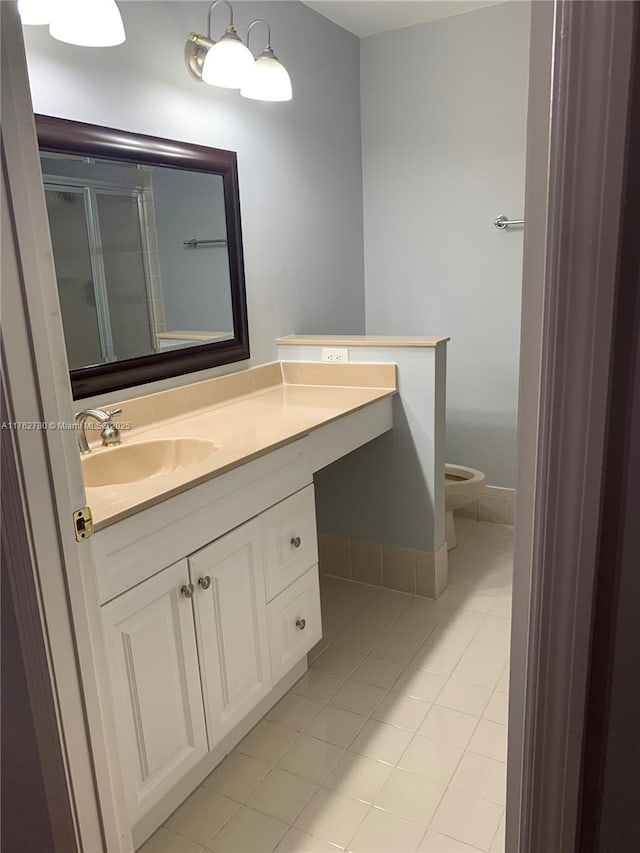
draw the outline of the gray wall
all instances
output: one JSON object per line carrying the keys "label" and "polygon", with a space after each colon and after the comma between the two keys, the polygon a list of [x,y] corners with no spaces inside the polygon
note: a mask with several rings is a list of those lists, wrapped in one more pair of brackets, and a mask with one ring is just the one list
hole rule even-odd
{"label": "gray wall", "polygon": [[[273,48],[291,74],[295,98],[289,103],[269,104],[242,99],[238,93],[193,82],[184,68],[183,51],[188,32],[205,30],[209,2],[152,2],[132,0],[120,3],[128,40],[121,46],[105,49],[84,49],[60,43],[49,36],[45,27],[24,29],[34,108],[38,112],[237,151],[244,242],[252,364],[275,358],[275,337],[295,332],[364,332],[364,305],[359,65],[359,40],[298,2],[240,2],[234,4],[237,29],[244,35],[248,21],[261,16],[271,23]],[[216,25],[225,23],[224,13],[217,11]]]}
{"label": "gray wall", "polygon": [[491,223],[498,214],[523,217],[529,34],[529,4],[515,1],[361,40],[362,126],[367,333],[451,335],[447,356],[447,460],[485,470],[489,484],[515,486],[515,451],[522,256],[522,231],[498,232]]}

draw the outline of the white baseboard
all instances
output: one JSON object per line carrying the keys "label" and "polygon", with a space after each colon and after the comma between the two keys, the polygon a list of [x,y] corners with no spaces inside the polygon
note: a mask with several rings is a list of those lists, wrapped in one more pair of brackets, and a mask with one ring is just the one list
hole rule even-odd
{"label": "white baseboard", "polygon": [[515,513],[515,488],[492,486],[485,486],[484,494],[476,501],[456,511],[455,514],[464,517],[471,518],[477,521],[484,521],[502,524],[513,525]]}
{"label": "white baseboard", "polygon": [[353,580],[372,585],[437,599],[448,585],[448,560],[446,543],[436,553],[356,539],[327,533],[319,533],[319,564],[321,573]]}

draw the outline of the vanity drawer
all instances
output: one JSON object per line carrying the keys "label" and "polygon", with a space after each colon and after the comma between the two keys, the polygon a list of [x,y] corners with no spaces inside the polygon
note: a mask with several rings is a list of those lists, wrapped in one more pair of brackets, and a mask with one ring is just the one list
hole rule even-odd
{"label": "vanity drawer", "polygon": [[268,510],[263,517],[265,530],[267,571],[266,576],[266,585],[267,601],[270,601],[318,562],[314,488],[310,485]]}
{"label": "vanity drawer", "polygon": [[321,615],[318,570],[317,564],[267,605],[271,659],[272,678],[274,684],[286,675],[313,647],[322,637]]}

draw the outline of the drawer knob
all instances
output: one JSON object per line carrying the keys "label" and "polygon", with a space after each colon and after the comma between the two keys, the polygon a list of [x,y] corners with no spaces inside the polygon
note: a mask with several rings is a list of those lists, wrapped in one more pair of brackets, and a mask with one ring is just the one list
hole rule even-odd
{"label": "drawer knob", "polygon": [[211,585],[211,576],[203,576],[198,579],[198,584],[203,590],[207,590]]}
{"label": "drawer knob", "polygon": [[297,628],[301,631],[305,630],[306,624],[306,620],[303,618],[298,618],[295,624]]}
{"label": "drawer knob", "polygon": [[182,586],[180,591],[185,598],[189,599],[193,596],[195,588],[193,584],[189,583]]}
{"label": "drawer knob", "polygon": [[290,543],[292,547],[296,549],[300,548],[301,544],[301,539],[299,536],[295,536],[291,538]]}

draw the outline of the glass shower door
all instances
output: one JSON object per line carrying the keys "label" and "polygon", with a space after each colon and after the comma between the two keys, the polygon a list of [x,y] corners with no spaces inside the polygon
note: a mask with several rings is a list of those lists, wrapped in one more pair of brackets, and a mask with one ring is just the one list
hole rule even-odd
{"label": "glass shower door", "polygon": [[109,342],[100,328],[89,237],[88,220],[88,197],[85,189],[74,187],[46,186],[45,190],[64,332],[70,369],[102,363],[108,359]]}
{"label": "glass shower door", "polygon": [[140,210],[141,201],[139,192],[95,189],[95,210],[99,233],[113,348],[118,360],[146,355],[155,351],[153,327],[151,313]]}
{"label": "glass shower door", "polygon": [[141,196],[136,190],[91,186],[68,186],[56,183],[44,183],[63,323],[70,369],[151,354],[156,350],[145,255],[145,247],[141,216]]}

